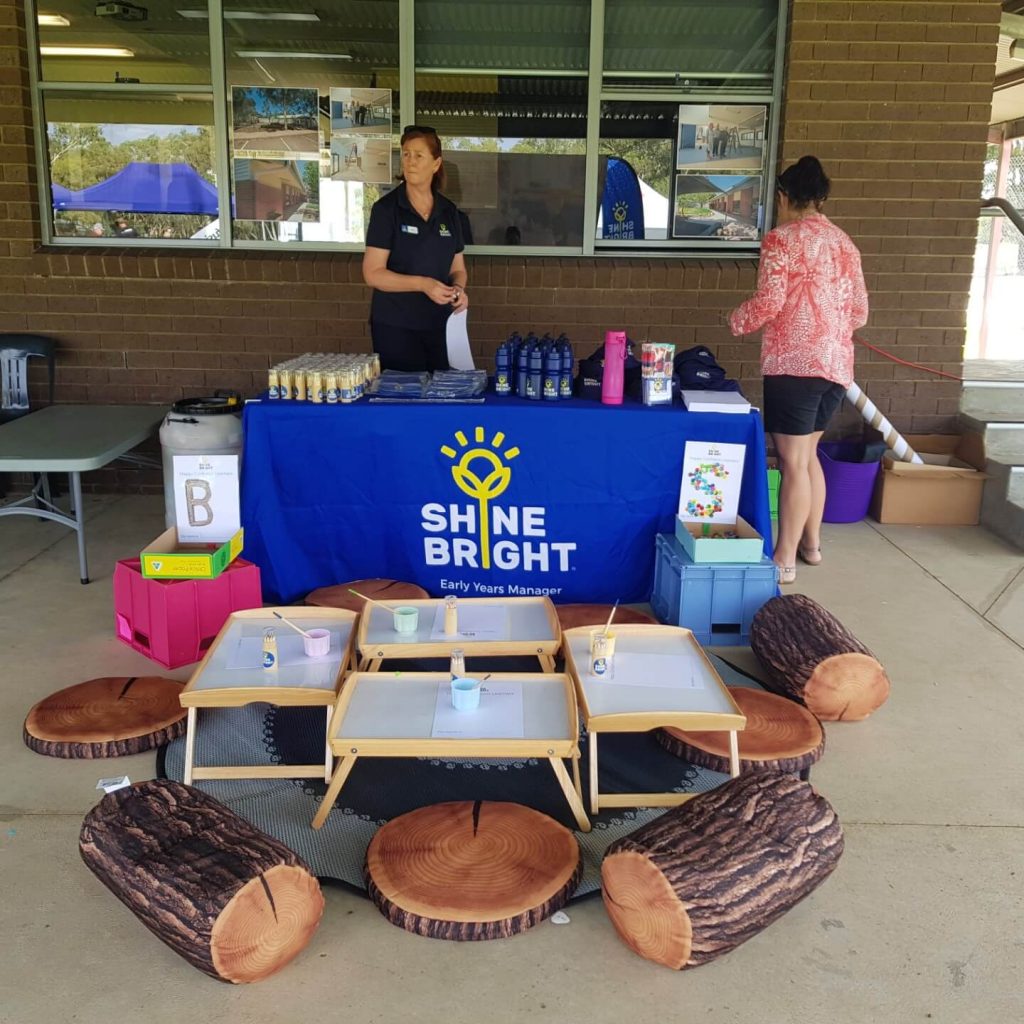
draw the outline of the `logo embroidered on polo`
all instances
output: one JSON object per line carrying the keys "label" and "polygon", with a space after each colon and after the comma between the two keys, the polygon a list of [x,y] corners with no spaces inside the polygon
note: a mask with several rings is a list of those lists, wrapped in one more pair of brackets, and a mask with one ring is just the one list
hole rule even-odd
{"label": "logo embroidered on polo", "polygon": [[445,224],[441,223],[439,226],[439,235],[446,238],[451,237],[451,233]]}

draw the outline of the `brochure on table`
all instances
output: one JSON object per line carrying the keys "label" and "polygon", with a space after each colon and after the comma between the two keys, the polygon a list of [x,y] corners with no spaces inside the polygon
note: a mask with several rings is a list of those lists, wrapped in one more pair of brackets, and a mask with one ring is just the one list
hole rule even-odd
{"label": "brochure on table", "polygon": [[231,539],[240,528],[239,473],[237,455],[174,455],[173,460],[173,480],[176,523],[179,542],[220,544]]}
{"label": "brochure on table", "polygon": [[431,738],[478,739],[523,739],[525,734],[523,702],[523,682],[482,682],[479,707],[471,711],[458,711],[452,705],[450,680],[443,680],[438,686]]}
{"label": "brochure on table", "polygon": [[707,525],[736,523],[746,449],[744,445],[698,441],[686,441],[677,517],[684,522]]}

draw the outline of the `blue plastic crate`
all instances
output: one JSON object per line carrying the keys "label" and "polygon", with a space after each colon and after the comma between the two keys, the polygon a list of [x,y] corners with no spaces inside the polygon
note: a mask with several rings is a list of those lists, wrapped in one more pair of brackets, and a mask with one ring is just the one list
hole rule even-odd
{"label": "blue plastic crate", "polygon": [[761,606],[778,593],[776,566],[764,556],[760,563],[693,563],[672,534],[659,534],[656,539],[655,576],[651,604],[656,616],[663,622],[689,628],[701,645],[747,645],[749,641],[752,618]]}

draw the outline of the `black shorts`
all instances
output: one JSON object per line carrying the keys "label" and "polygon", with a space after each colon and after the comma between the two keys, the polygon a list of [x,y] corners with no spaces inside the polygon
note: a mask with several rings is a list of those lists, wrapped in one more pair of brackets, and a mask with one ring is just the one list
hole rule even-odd
{"label": "black shorts", "polygon": [[786,375],[764,376],[763,403],[764,426],[767,433],[800,436],[824,431],[846,393],[846,388],[832,381],[816,377],[801,377]]}

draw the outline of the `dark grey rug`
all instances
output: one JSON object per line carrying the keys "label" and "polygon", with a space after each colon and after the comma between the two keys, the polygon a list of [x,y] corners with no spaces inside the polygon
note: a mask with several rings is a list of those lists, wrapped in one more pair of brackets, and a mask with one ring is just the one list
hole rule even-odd
{"label": "dark grey rug", "polygon": [[[271,780],[199,781],[198,786],[259,828],[286,844],[303,858],[320,879],[337,881],[365,893],[362,876],[366,847],[377,828],[392,818],[425,805],[452,800],[501,800],[522,803],[545,813],[572,829],[576,823],[547,761],[413,758],[362,758],[357,762],[324,826],[318,832],[309,826],[327,787],[318,780]],[[201,765],[314,763],[323,756],[324,710],[252,704],[243,708],[201,710],[195,761]],[[728,777],[693,766],[666,752],[649,734],[605,734],[601,740],[601,792],[705,792],[721,784]],[[611,843],[664,813],[663,808],[608,810],[593,818],[591,833],[575,832],[584,857],[584,874],[574,900],[599,889],[602,856]],[[184,738],[162,749],[158,773],[181,782],[184,764]],[[755,681],[712,656],[717,669],[728,685],[757,686]],[[529,659],[500,659],[491,670],[532,671],[536,663]],[[585,804],[587,789],[587,738],[581,729],[581,764]],[[394,667],[439,670],[437,663],[405,663]]]}

